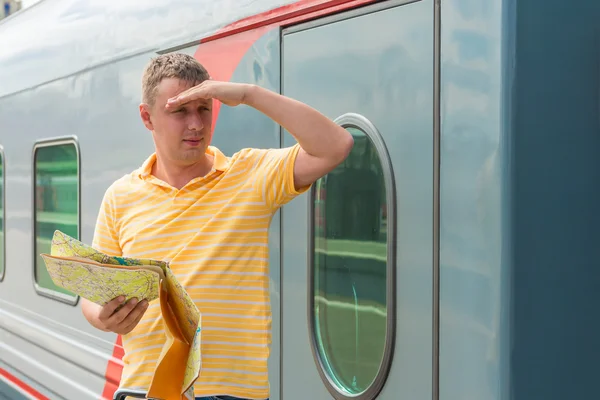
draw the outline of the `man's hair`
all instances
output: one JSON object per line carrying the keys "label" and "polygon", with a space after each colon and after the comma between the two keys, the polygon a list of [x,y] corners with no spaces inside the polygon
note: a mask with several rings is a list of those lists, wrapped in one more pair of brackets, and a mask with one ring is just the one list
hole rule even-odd
{"label": "man's hair", "polygon": [[144,71],[142,79],[142,101],[152,106],[156,100],[157,88],[161,81],[166,78],[175,78],[189,82],[196,85],[210,78],[206,69],[193,57],[182,53],[169,53],[154,58],[149,62]]}

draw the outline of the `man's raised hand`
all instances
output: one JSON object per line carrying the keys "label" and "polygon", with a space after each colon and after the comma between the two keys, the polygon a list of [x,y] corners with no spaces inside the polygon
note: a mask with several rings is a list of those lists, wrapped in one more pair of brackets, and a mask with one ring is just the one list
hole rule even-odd
{"label": "man's raised hand", "polygon": [[250,89],[251,85],[245,84],[218,81],[210,80],[206,80],[198,85],[184,91],[178,95],[168,100],[166,106],[167,110],[196,100],[205,99],[215,99],[229,106],[236,106],[244,102],[247,94]]}

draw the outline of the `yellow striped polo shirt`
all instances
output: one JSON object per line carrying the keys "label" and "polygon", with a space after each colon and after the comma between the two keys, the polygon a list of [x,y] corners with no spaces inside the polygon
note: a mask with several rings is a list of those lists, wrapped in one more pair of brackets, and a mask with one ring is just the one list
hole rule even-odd
{"label": "yellow striped polo shirt", "polygon": [[[195,302],[202,314],[202,367],[200,376],[194,388],[196,397],[224,394],[251,399],[265,399],[270,396],[267,363],[271,338],[271,315],[269,290],[268,231],[272,217],[278,208],[309,188],[295,189],[293,176],[294,164],[300,145],[282,149],[244,149],[229,157],[211,145],[206,152],[214,157],[214,167],[208,175],[194,179],[179,190],[156,178],[150,173],[157,154],[152,154],[140,168],[114,182],[105,192],[98,218],[93,243],[94,248],[109,254],[168,261],[173,272]],[[122,337],[125,357],[120,388],[147,390],[165,338],[165,332],[158,301],[153,301],[135,330]]]}

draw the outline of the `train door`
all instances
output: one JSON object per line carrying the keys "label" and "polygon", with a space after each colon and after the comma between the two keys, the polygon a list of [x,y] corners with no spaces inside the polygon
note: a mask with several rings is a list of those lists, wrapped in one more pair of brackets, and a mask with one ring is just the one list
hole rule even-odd
{"label": "train door", "polygon": [[[286,400],[338,398],[421,399],[432,398],[432,282],[433,138],[433,1],[403,2],[389,1],[284,29],[282,33],[282,93],[311,105],[349,130],[354,136],[355,144],[351,154],[343,164],[316,183],[310,191],[284,207],[282,211],[282,288],[281,397]],[[296,143],[288,132],[283,132],[283,146]]]}

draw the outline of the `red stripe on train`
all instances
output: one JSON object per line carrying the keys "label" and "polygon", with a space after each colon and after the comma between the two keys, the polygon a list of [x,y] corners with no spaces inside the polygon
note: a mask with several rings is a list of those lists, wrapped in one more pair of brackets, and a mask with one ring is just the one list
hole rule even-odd
{"label": "red stripe on train", "polygon": [[241,32],[250,30],[265,26],[283,26],[308,20],[314,18],[357,7],[376,2],[378,0],[300,0],[293,3],[289,4],[258,14],[245,18],[230,24],[221,29],[214,34],[203,39],[201,43],[210,41]]}
{"label": "red stripe on train", "polygon": [[109,361],[106,370],[105,376],[106,380],[102,395],[102,400],[109,400],[113,399],[114,394],[118,387],[121,377],[123,366],[122,360],[124,353],[121,335],[117,335],[117,338],[113,350],[112,358]]}
{"label": "red stripe on train", "polygon": [[[235,36],[224,37],[221,40],[204,43],[199,46],[194,56],[208,71],[212,79],[225,82],[230,81],[235,70],[243,57],[253,44],[271,28],[267,27],[261,27]],[[221,104],[218,100],[213,100],[213,111],[211,141],[218,118]]]}
{"label": "red stripe on train", "polygon": [[14,385],[23,392],[26,393],[36,399],[43,400],[49,400],[49,398],[43,395],[39,392],[30,386],[18,379],[7,371],[1,368],[0,369],[0,378],[3,378]]}
{"label": "red stripe on train", "polygon": [[[377,0],[302,0],[246,18],[225,26],[216,33],[203,39],[195,54],[195,58],[205,66],[213,79],[221,81],[229,81],[240,61],[250,47],[263,35],[268,31],[282,25],[287,25],[326,15],[375,2]],[[213,111],[213,134],[217,122],[221,103],[214,100]]]}

